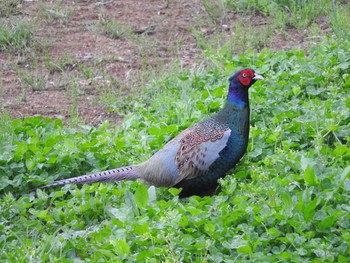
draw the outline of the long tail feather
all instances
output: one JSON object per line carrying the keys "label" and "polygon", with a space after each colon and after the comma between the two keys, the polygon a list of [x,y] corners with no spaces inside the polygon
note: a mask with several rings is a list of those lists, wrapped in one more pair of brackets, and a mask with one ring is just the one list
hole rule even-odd
{"label": "long tail feather", "polygon": [[85,183],[106,182],[110,182],[124,180],[134,180],[139,178],[139,177],[136,172],[134,166],[131,166],[127,167],[123,167],[109,170],[92,174],[75,177],[61,180],[53,182],[45,186],[44,186],[40,188],[45,188],[54,186],[58,186],[68,184],[81,184]]}

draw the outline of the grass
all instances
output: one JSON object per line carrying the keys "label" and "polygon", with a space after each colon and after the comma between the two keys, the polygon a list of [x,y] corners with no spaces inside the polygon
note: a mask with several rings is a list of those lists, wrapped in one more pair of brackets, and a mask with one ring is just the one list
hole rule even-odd
{"label": "grass", "polygon": [[104,34],[105,35],[114,39],[130,38],[132,34],[132,30],[131,26],[117,20],[113,18],[110,18],[106,15],[104,10],[103,9],[100,13],[98,23],[93,26],[91,26],[92,31]]}
{"label": "grass", "polygon": [[1,78],[0,83],[0,106],[1,104],[0,109],[0,114],[2,114],[4,110],[4,106],[3,93],[4,92],[3,89],[3,81]]}
{"label": "grass", "polygon": [[34,40],[33,37],[33,25],[25,21],[16,22],[12,23],[5,23],[0,26],[0,51],[7,51],[16,53],[19,52],[23,52],[32,46]]}
{"label": "grass", "polygon": [[226,13],[225,9],[225,5],[223,1],[221,0],[203,0],[201,1],[206,11],[213,22],[218,23],[222,23],[225,19]]}
{"label": "grass", "polygon": [[333,10],[331,18],[331,23],[332,29],[335,35],[340,38],[347,39],[348,41],[349,37],[350,24],[349,17],[350,7],[349,5],[344,7],[338,6],[333,6]]}
{"label": "grass", "polygon": [[71,105],[68,111],[68,113],[71,119],[71,124],[77,126],[80,122],[79,110],[78,103],[78,87],[76,81],[74,81],[71,86],[72,86],[71,91]]}
{"label": "grass", "polygon": [[47,79],[47,74],[43,73],[38,69],[33,72],[34,71],[24,71],[20,73],[20,77],[22,84],[23,88],[28,89],[28,88],[34,91],[42,90],[46,89],[48,80]]}
{"label": "grass", "polygon": [[294,0],[290,1],[286,0],[275,0],[271,1],[263,0],[242,0],[234,1],[228,0],[224,2],[227,8],[235,12],[247,13],[258,12],[263,14],[272,18],[277,26],[282,30],[286,27],[294,27],[298,29],[304,29],[312,23],[317,17],[328,15],[332,7],[332,1],[322,0],[315,0],[311,1],[305,0]]}
{"label": "grass", "polygon": [[50,74],[54,74],[56,72],[64,72],[68,69],[73,67],[77,63],[74,59],[70,54],[66,53],[59,57],[51,57],[48,50],[45,50],[44,55],[44,61],[45,67],[48,71]]}
{"label": "grass", "polygon": [[0,0],[0,17],[8,17],[12,15],[17,15],[21,13],[21,5],[23,2],[23,0]]}
{"label": "grass", "polygon": [[[72,125],[66,126],[59,120],[37,117],[13,119],[4,112],[0,117],[0,262],[246,262],[347,262],[350,253],[349,216],[350,184],[350,49],[347,8],[335,7],[329,17],[333,33],[328,37],[322,37],[306,51],[298,48],[287,51],[270,51],[267,36],[278,27],[275,23],[264,26],[260,36],[254,33],[254,27],[247,23],[236,24],[236,34],[223,41],[217,33],[209,42],[204,35],[197,34],[197,41],[202,44],[205,57],[202,64],[192,70],[183,70],[175,65],[159,73],[148,72],[150,81],[143,91],[134,96],[111,89],[122,84],[103,70],[104,62],[80,62],[68,55],[57,59],[44,52],[43,56],[34,52],[27,72],[23,72],[23,80],[34,78],[31,88],[43,87],[30,70],[42,74],[40,62],[50,74],[65,73],[72,103],[69,113],[73,118]],[[194,123],[219,110],[225,102],[229,77],[237,68],[252,67],[265,76],[265,81],[258,82],[250,89],[251,109],[251,130],[248,152],[236,168],[220,181],[223,190],[214,197],[178,199],[178,189],[156,189],[139,182],[127,182],[59,187],[46,190],[31,190],[54,180],[144,161],[182,130]],[[106,122],[96,128],[81,124],[78,105],[78,76],[87,79],[99,74],[111,83],[102,95],[111,110],[122,111],[124,118],[123,123],[117,126]],[[258,6],[268,8],[267,1],[247,1],[222,2],[234,8],[235,12],[251,12],[254,2]],[[319,36],[319,26],[306,27],[312,36]],[[288,1],[268,1],[276,4],[280,10]],[[14,40],[11,45],[4,45],[4,52],[13,52]],[[241,39],[242,32],[248,32],[251,39]],[[141,39],[145,46],[153,46],[145,39]],[[234,53],[235,47],[242,49],[243,53]],[[4,83],[0,80],[0,98]],[[75,63],[74,72],[67,72]],[[31,49],[30,42],[22,46]],[[300,1],[294,1],[295,9]],[[17,53],[21,54],[20,44]]]}
{"label": "grass", "polygon": [[276,18],[280,19],[280,24],[287,26],[292,26],[300,29],[305,28],[310,25],[312,21],[319,17],[327,14],[331,9],[331,1],[322,0],[314,1],[297,0],[291,1],[280,0],[276,2],[279,8],[271,10],[272,15],[276,11]]}
{"label": "grass", "polygon": [[[318,19],[324,20],[330,27],[336,36],[348,37],[349,27],[349,5],[323,0],[308,1],[298,0],[292,1],[276,0],[272,1],[260,0],[221,1],[215,0],[210,1],[202,1],[203,5],[209,16],[214,22],[220,19],[220,25],[225,24],[232,28],[231,36],[224,31],[215,29],[215,33],[208,38],[205,33],[201,32],[201,27],[209,24],[207,22],[199,21],[200,26],[196,28],[192,28],[193,35],[197,40],[199,47],[210,53],[217,53],[220,47],[225,46],[225,48],[219,50],[228,54],[239,52],[243,52],[249,48],[258,52],[265,48],[272,48],[276,41],[280,41],[280,38],[285,39],[288,46],[294,46],[295,36],[289,34],[287,29],[293,28],[298,30],[300,36],[310,40],[312,44],[318,42],[324,36],[314,34],[315,32],[320,33],[320,29],[317,23]],[[259,13],[265,20],[260,24],[252,21],[252,15]],[[228,17],[230,12],[241,15],[240,19],[231,21]],[[221,14],[221,18],[215,14]]]}
{"label": "grass", "polygon": [[61,1],[59,1],[54,4],[41,2],[40,5],[40,13],[44,18],[46,22],[50,24],[55,22],[57,21],[62,24],[68,23],[70,18],[72,15],[72,10],[63,6]]}

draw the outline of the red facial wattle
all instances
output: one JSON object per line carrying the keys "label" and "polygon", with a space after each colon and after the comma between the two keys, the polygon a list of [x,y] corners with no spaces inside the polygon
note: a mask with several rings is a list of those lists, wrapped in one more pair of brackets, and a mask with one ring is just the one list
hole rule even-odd
{"label": "red facial wattle", "polygon": [[252,84],[251,81],[254,76],[254,72],[252,70],[246,69],[247,70],[242,70],[239,76],[238,77],[238,78],[240,82],[243,86],[250,86]]}
{"label": "red facial wattle", "polygon": [[248,76],[246,77],[241,76],[240,79],[241,84],[245,86],[248,86],[249,85],[251,80],[250,79]]}

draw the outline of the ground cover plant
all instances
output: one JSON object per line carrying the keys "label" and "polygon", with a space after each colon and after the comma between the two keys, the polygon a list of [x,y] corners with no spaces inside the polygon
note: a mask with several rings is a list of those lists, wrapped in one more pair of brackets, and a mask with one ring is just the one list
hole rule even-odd
{"label": "ground cover plant", "polygon": [[[7,113],[2,114],[0,120],[0,262],[255,262],[347,262],[350,254],[350,149],[350,53],[349,24],[343,23],[347,8],[335,9],[331,21],[337,26],[332,34],[305,50],[298,48],[276,52],[269,49],[249,50],[232,56],[230,43],[219,45],[214,38],[203,46],[205,51],[204,66],[191,69],[178,69],[151,79],[142,92],[134,96],[130,94],[118,99],[105,92],[111,111],[124,112],[123,122],[119,126],[107,121],[96,127],[78,122],[68,125],[57,119],[38,116],[14,119]],[[220,181],[222,191],[216,196],[203,198],[195,197],[178,200],[178,189],[156,189],[138,182],[122,182],[115,184],[98,184],[79,186],[67,186],[46,190],[31,190],[54,180],[139,162],[148,158],[181,130],[221,108],[227,93],[228,78],[237,68],[251,67],[265,76],[265,81],[257,83],[251,89],[251,133],[248,153],[233,172]],[[236,11],[252,9],[251,1],[235,1],[243,6],[234,7]],[[73,82],[71,96],[78,101],[78,88]],[[67,56],[59,64],[62,69],[72,64]],[[90,65],[84,65],[84,72],[91,78]],[[299,1],[295,1],[290,10],[297,10]],[[211,16],[215,20],[222,18],[214,12]],[[197,34],[197,40],[201,42],[203,35]],[[74,102],[72,112],[78,111]]]}
{"label": "ground cover plant", "polygon": [[[187,262],[250,260],[259,262],[272,260],[293,261],[333,261],[346,262],[349,254],[349,217],[350,165],[349,135],[350,105],[349,44],[328,40],[311,50],[307,57],[304,51],[250,53],[232,58],[216,58],[226,69],[214,68],[205,74],[191,77],[187,73],[154,83],[146,93],[152,93],[152,104],[146,105],[142,97],[134,101],[131,114],[127,115],[121,128],[117,129],[105,124],[97,128],[83,126],[73,129],[64,127],[61,122],[38,117],[12,121],[3,115],[1,137],[1,171],[8,176],[1,176],[2,197],[1,202],[1,233],[2,259],[55,261],[65,258],[69,261],[107,261],[112,259]],[[155,189],[136,182],[123,182],[116,185],[91,185],[80,188],[68,186],[50,191],[39,190],[18,196],[14,194],[59,178],[144,160],[179,130],[222,106],[227,84],[226,75],[233,69],[244,65],[258,67],[266,77],[267,81],[251,90],[252,109],[252,127],[249,153],[236,170],[222,181],[222,191],[218,196],[203,198],[193,197],[181,202],[176,196],[177,190]]]}

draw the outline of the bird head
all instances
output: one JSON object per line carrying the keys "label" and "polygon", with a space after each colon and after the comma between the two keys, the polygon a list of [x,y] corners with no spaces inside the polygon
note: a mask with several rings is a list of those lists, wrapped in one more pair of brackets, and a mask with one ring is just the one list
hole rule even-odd
{"label": "bird head", "polygon": [[239,71],[234,75],[234,76],[230,78],[230,82],[228,96],[228,101],[232,103],[232,102],[238,105],[244,106],[249,104],[248,99],[248,90],[250,86],[254,84],[257,80],[261,80],[264,79],[261,75],[257,74],[253,69],[243,69]]}
{"label": "bird head", "polygon": [[257,74],[253,69],[243,69],[238,72],[232,77],[230,78],[230,82],[233,84],[240,84],[244,87],[248,88],[252,85],[258,80],[260,80],[264,79],[261,75]]}

